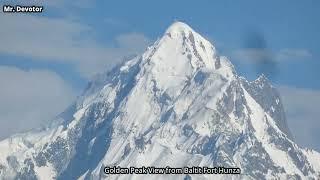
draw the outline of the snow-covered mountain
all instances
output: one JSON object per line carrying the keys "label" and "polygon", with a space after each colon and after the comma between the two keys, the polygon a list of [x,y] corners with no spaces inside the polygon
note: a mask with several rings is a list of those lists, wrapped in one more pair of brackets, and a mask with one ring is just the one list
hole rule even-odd
{"label": "snow-covered mountain", "polygon": [[[0,179],[145,179],[288,179],[320,179],[320,154],[315,151],[302,148],[295,143],[288,128],[279,94],[265,76],[260,76],[257,80],[250,82],[238,76],[231,62],[225,57],[219,55],[212,44],[184,23],[176,22],[167,29],[164,35],[142,54],[98,76],[92,81],[79,99],[56,119],[43,129],[13,136],[0,143]],[[145,166],[166,167],[204,166],[211,167],[220,166],[241,168],[241,175],[199,175],[195,174],[165,175],[105,175],[104,166],[139,167]]]}

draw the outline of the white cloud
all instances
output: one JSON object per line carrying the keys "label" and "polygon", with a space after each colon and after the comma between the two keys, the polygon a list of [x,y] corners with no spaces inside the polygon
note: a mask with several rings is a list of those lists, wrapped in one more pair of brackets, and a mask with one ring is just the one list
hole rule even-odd
{"label": "white cloud", "polygon": [[3,43],[0,44],[0,53],[33,58],[34,60],[51,61],[59,61],[63,63],[67,63],[74,64],[82,75],[85,77],[89,77],[98,72],[104,71],[107,68],[113,64],[121,61],[122,57],[126,56],[140,50],[149,43],[149,39],[142,34],[132,33],[121,35],[116,39],[119,44],[118,46],[107,45],[96,42],[94,36],[95,30],[89,26],[72,20],[51,18],[38,16],[5,14],[0,17],[1,26],[0,31],[0,38]]}
{"label": "white cloud", "polygon": [[295,138],[298,143],[307,147],[311,147],[320,150],[320,143],[319,139],[320,135],[320,117],[319,113],[320,94],[320,90],[316,90],[297,88],[285,86],[281,86],[277,88],[279,90],[283,100],[285,111],[286,109],[287,120],[290,128]]}
{"label": "white cloud", "polygon": [[[81,76],[89,78],[96,73],[104,71],[113,65],[121,61],[123,57],[142,52],[150,41],[143,34],[133,33],[122,34],[114,38],[114,43],[105,43],[101,44],[95,41],[96,30],[88,25],[70,19],[54,18],[17,14],[0,14],[0,20],[1,24],[0,33],[0,54],[12,55],[18,57],[27,57],[22,59],[28,61],[29,58],[36,61],[51,61],[73,65],[78,71]],[[49,119],[62,112],[71,102],[75,97],[75,93],[71,87],[58,75],[48,70],[36,70],[26,71],[13,67],[0,66],[0,139],[14,133],[27,130],[38,126]]]}
{"label": "white cloud", "polygon": [[281,60],[293,60],[297,59],[298,60],[302,60],[307,58],[311,58],[312,56],[311,52],[305,49],[282,49],[276,55],[276,59]]}
{"label": "white cloud", "polygon": [[131,33],[127,34],[123,34],[116,37],[116,41],[118,42],[119,46],[123,48],[128,50],[128,51],[133,53],[136,52],[140,52],[144,50],[150,42],[150,41],[148,38],[141,34],[137,33]]}
{"label": "white cloud", "polygon": [[28,130],[32,128],[39,127],[40,124],[45,122],[62,112],[65,108],[71,104],[75,97],[75,94],[72,88],[60,77],[56,74],[50,71],[42,70],[38,70],[24,71],[14,67],[0,66],[0,140],[15,133]]}
{"label": "white cloud", "polygon": [[248,62],[254,62],[263,60],[272,58],[272,56],[271,52],[265,49],[245,48],[247,49],[243,49],[235,50],[232,54],[232,56],[236,57],[236,59],[246,60]]}
{"label": "white cloud", "polygon": [[109,17],[105,17],[107,18],[104,18],[102,22],[106,24],[107,25],[115,27],[128,27],[129,24],[127,24],[129,23],[122,20],[117,19]]}
{"label": "white cloud", "polygon": [[232,52],[232,56],[236,59],[244,60],[241,62],[253,63],[258,61],[267,60],[282,61],[303,60],[311,58],[312,56],[311,52],[310,52],[306,49],[292,49],[288,48],[282,49],[278,51],[273,52],[268,49],[250,48],[246,48],[242,49],[239,49]]}

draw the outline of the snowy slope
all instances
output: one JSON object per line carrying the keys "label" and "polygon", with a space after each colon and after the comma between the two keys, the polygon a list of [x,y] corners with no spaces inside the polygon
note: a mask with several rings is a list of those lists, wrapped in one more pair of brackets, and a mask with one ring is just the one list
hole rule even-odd
{"label": "snowy slope", "polygon": [[[286,179],[320,179],[320,154],[312,150],[304,149],[293,142],[287,125],[279,95],[264,76],[259,77],[255,82],[249,82],[238,76],[231,62],[225,57],[219,55],[213,45],[184,23],[176,22],[169,27],[161,39],[148,48],[145,53],[121,64],[110,71],[99,75],[89,85],[81,97],[54,121],[41,130],[20,134],[0,142],[0,179],[151,179]],[[163,167],[208,166],[240,167],[242,171],[241,175],[105,175],[102,170],[106,166],[136,167],[147,166]]]}

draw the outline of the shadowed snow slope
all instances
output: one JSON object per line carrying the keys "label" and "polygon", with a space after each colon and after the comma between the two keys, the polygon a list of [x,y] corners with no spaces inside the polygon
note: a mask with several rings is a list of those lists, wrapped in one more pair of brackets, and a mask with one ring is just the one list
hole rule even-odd
{"label": "shadowed snow slope", "polygon": [[[39,130],[17,135],[0,142],[0,179],[157,179],[304,179],[320,179],[320,154],[312,150],[303,149],[293,142],[287,124],[279,95],[266,78],[262,76],[252,83],[238,76],[231,62],[225,57],[219,55],[213,45],[184,23],[176,22],[168,28],[164,35],[141,55],[127,61],[108,72],[99,75],[92,81],[79,99],[47,127]],[[210,167],[219,166],[241,168],[241,175],[139,175],[135,174],[125,175],[105,175],[102,170],[106,166],[136,167],[147,166],[163,167],[206,166]]]}

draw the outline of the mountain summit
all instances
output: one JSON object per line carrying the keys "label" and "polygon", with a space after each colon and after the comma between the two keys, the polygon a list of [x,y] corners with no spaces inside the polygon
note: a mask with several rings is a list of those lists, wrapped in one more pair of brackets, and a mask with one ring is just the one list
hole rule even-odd
{"label": "mountain summit", "polygon": [[[276,90],[263,75],[251,83],[238,76],[231,62],[225,57],[219,55],[213,45],[187,25],[181,22],[175,22],[166,30],[165,34],[142,54],[98,76],[91,82],[78,100],[44,129],[16,135],[0,142],[0,179],[213,179],[320,179],[320,154],[315,151],[301,148],[292,139],[286,121],[280,97]],[[184,174],[168,175],[133,174],[109,175],[104,173],[104,167],[132,167],[152,166],[157,167],[217,167],[217,166],[241,168],[241,175]]]}

